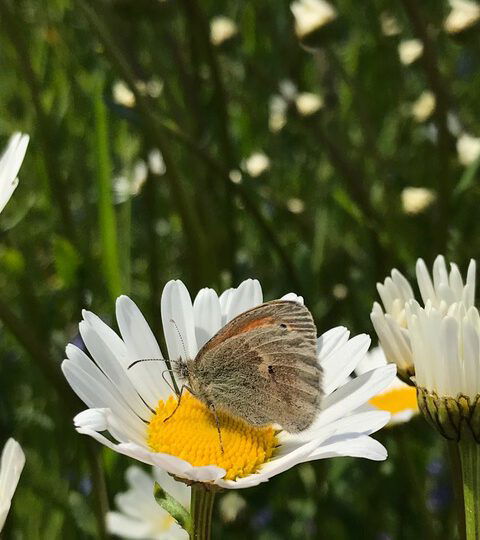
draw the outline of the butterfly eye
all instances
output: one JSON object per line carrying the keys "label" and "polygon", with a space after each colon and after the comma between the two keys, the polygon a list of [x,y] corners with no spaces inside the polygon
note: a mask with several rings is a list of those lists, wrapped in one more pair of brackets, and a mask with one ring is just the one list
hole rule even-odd
{"label": "butterfly eye", "polygon": [[287,329],[287,324],[283,323],[281,323],[280,326],[280,328],[285,329]]}

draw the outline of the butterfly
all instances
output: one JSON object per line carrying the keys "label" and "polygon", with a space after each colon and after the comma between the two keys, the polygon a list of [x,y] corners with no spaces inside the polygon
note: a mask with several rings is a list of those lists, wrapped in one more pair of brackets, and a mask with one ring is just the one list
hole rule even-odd
{"label": "butterfly", "polygon": [[255,426],[277,424],[290,433],[306,430],[313,422],[319,409],[322,396],[322,371],[317,359],[316,327],[311,314],[307,308],[298,302],[286,300],[275,300],[260,305],[238,315],[217,332],[199,351],[193,359],[179,359],[172,362],[173,371],[187,382],[183,386],[212,410],[220,433],[217,411],[222,410]]}

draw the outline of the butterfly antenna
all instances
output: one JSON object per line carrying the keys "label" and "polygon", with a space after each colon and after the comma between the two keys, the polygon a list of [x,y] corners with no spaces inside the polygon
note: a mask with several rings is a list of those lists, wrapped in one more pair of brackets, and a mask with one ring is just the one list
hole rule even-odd
{"label": "butterfly antenna", "polygon": [[172,384],[167,380],[165,375],[167,371],[168,372],[174,373],[174,370],[172,369],[167,369],[163,370],[161,375],[163,379],[175,395],[176,391],[175,388],[173,388]]}
{"label": "butterfly antenna", "polygon": [[127,368],[127,370],[131,369],[131,368],[140,363],[147,362],[152,362],[163,361],[167,361],[163,358],[146,358],[144,359],[139,359],[131,363]]}
{"label": "butterfly antenna", "polygon": [[184,350],[185,358],[186,359],[189,357],[185,345],[182,335],[176,323],[173,319],[170,319],[170,321],[175,327],[179,337],[182,344],[183,350]]}

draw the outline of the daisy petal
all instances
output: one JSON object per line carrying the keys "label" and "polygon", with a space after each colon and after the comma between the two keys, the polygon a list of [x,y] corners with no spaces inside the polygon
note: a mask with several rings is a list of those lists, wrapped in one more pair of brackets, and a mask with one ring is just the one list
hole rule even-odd
{"label": "daisy petal", "polygon": [[213,289],[204,288],[200,290],[195,299],[193,307],[194,311],[196,337],[198,348],[199,349],[220,330],[222,323],[221,309],[218,296]]}

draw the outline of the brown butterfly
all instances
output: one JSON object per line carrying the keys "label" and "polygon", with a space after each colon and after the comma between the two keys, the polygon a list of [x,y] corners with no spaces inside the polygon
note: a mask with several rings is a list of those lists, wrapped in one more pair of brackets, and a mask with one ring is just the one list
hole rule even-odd
{"label": "brown butterfly", "polygon": [[299,432],[309,427],[317,414],[322,396],[321,383],[321,369],[316,358],[316,328],[311,314],[306,307],[295,301],[275,300],[255,307],[237,316],[226,325],[203,346],[194,359],[173,361],[174,371],[187,381],[185,388],[212,409],[219,429],[217,410],[223,410],[255,426],[278,424],[288,432]]}

